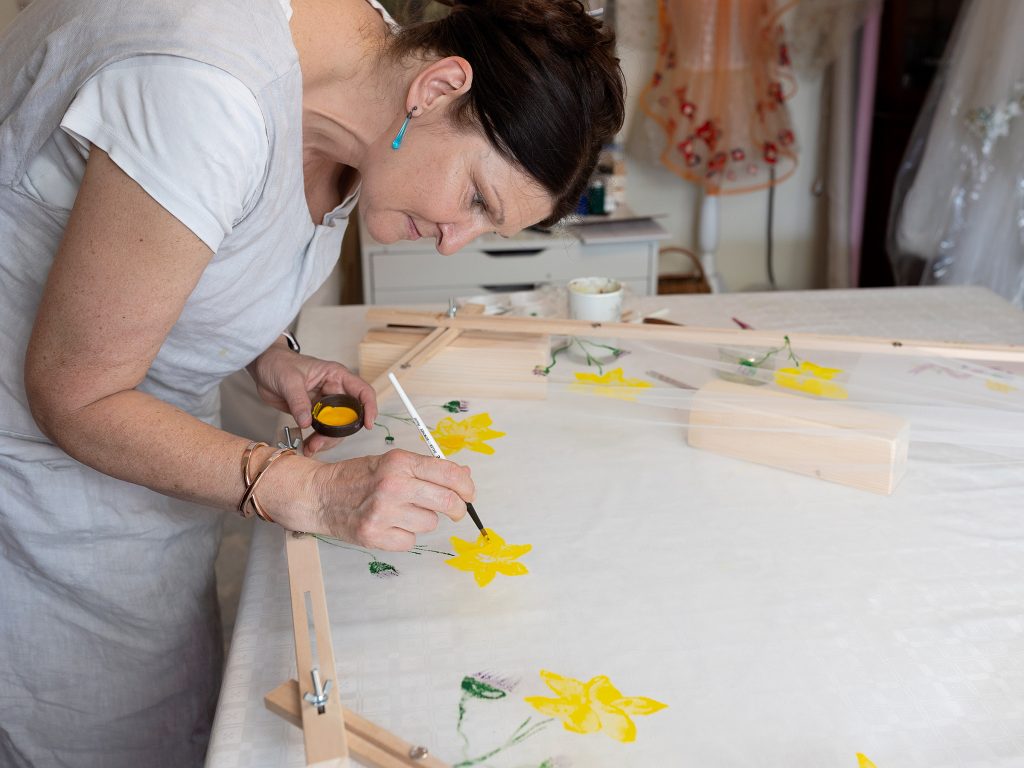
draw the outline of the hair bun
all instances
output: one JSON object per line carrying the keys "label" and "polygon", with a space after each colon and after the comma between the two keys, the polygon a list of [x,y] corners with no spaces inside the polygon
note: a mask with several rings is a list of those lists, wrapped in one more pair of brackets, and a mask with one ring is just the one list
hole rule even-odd
{"label": "hair bun", "polygon": [[543,30],[558,44],[568,51],[585,50],[597,45],[612,46],[614,37],[598,18],[592,17],[582,0],[451,0],[452,11],[467,10],[486,14],[498,23],[507,23],[538,31]]}

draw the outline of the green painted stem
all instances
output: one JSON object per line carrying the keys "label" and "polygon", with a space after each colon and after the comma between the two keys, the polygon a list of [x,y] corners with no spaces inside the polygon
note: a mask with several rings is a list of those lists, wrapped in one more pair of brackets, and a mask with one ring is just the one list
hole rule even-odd
{"label": "green painted stem", "polygon": [[[553,722],[554,718],[550,718],[539,722],[523,731],[533,717],[529,717],[519,725],[511,737],[502,745],[484,754],[474,758],[464,760],[454,765],[453,768],[469,768],[480,764],[507,749],[520,743],[534,734],[542,728]],[[460,719],[460,734],[461,732],[461,717]],[[462,705],[460,701],[460,710]]]}

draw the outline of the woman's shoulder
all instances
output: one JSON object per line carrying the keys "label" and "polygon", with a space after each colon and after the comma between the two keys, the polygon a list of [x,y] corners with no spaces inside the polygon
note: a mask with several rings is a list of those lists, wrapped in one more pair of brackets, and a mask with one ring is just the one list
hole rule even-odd
{"label": "woman's shoulder", "polygon": [[258,199],[269,157],[268,131],[258,102],[247,86],[227,72],[204,62],[167,55],[145,55],[119,61],[102,69],[82,87],[61,121],[62,128],[85,144],[99,146],[143,188],[214,250]]}

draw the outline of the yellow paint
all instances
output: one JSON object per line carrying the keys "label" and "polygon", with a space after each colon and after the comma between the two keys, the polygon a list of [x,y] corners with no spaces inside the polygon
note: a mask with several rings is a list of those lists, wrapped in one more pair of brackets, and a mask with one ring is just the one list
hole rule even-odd
{"label": "yellow paint", "polygon": [[807,361],[802,361],[798,367],[786,367],[778,369],[773,377],[778,386],[822,397],[833,399],[848,399],[848,394],[846,389],[836,382],[832,381],[835,376],[842,373],[841,369],[823,367]]}
{"label": "yellow paint", "polygon": [[465,571],[472,572],[479,587],[485,587],[499,574],[506,576],[519,576],[528,574],[528,568],[516,560],[532,550],[531,544],[519,544],[507,545],[501,536],[489,529],[485,529],[474,543],[452,536],[451,543],[457,555],[445,561],[447,565]]}
{"label": "yellow paint", "polygon": [[342,426],[350,424],[354,422],[358,419],[358,413],[352,408],[341,406],[322,406],[315,414],[318,421],[329,426]]}
{"label": "yellow paint", "polygon": [[1011,385],[1004,382],[993,379],[987,379],[985,383],[987,388],[993,391],[1005,394],[1009,394],[1017,389]]}
{"label": "yellow paint", "polygon": [[575,372],[576,383],[571,388],[576,391],[583,391],[602,396],[631,401],[636,400],[636,390],[652,387],[650,382],[642,379],[626,378],[621,367],[607,371],[603,375],[589,372]]}
{"label": "yellow paint", "polygon": [[858,764],[858,768],[877,768],[877,766],[869,759],[864,755],[860,753],[857,753]]}
{"label": "yellow paint", "polygon": [[649,715],[669,706],[647,697],[626,697],[613,685],[607,676],[596,676],[586,682],[558,675],[549,671],[541,670],[540,675],[551,690],[556,694],[556,698],[536,696],[526,697],[525,701],[541,713],[562,720],[565,729],[577,733],[586,734],[603,731],[612,738],[622,742],[633,742],[636,737],[636,727],[631,717]]}
{"label": "yellow paint", "polygon": [[447,417],[441,420],[431,432],[444,454],[451,455],[465,448],[483,454],[492,454],[496,451],[492,446],[488,445],[485,441],[505,436],[505,433],[490,429],[492,421],[488,413],[480,413],[458,421],[451,417]]}

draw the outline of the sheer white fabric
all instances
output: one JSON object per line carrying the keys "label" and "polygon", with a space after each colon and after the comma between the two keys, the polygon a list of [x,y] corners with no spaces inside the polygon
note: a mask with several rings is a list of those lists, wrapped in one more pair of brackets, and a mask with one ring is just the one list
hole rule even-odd
{"label": "sheer white fabric", "polygon": [[946,63],[918,123],[897,182],[889,244],[897,281],[906,284],[970,284],[987,286],[1019,306],[1024,306],[1024,45],[1024,5],[1014,0],[986,0],[965,5],[946,56]]}

